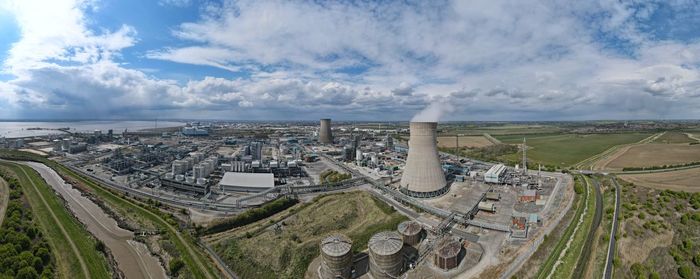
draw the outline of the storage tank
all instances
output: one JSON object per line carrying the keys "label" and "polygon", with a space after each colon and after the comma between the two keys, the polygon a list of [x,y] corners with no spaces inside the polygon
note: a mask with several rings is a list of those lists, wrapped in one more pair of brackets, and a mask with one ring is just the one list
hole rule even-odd
{"label": "storage tank", "polygon": [[352,241],[344,235],[340,234],[336,234],[327,237],[321,241],[320,248],[323,261],[322,267],[324,268],[329,278],[339,278],[348,279],[352,278],[351,268],[352,268],[353,259],[351,247],[352,247]]}
{"label": "storage tank", "polygon": [[483,201],[478,203],[478,209],[481,210],[491,212],[495,212],[496,210],[495,204],[493,202],[489,202]]}
{"label": "storage tank", "polygon": [[371,237],[368,244],[370,255],[370,272],[373,277],[378,279],[391,278],[397,277],[401,272],[403,268],[403,256],[401,252],[403,245],[403,241],[401,237],[397,232],[391,231],[386,231],[375,234]]}
{"label": "storage tank", "polygon": [[165,175],[165,179],[173,180],[172,179],[174,178],[174,174],[172,173],[166,173]]}
{"label": "storage tank", "polygon": [[180,174],[179,174],[175,176],[176,180],[179,181],[183,181],[184,179],[184,175]]}
{"label": "storage tank", "polygon": [[320,143],[329,144],[331,144],[333,141],[331,129],[331,119],[322,119],[320,120],[319,141]]}
{"label": "storage tank", "polygon": [[186,183],[193,184],[194,184],[195,180],[196,179],[192,176],[187,176],[186,179]]}
{"label": "storage tank", "polygon": [[438,153],[436,135],[437,122],[410,122],[410,127],[409,148],[406,163],[400,183],[401,191],[410,196],[421,198],[429,198],[439,196],[449,191]]}
{"label": "storage tank", "polygon": [[413,246],[417,244],[421,241],[422,233],[422,226],[418,222],[412,221],[404,221],[398,225],[398,230],[403,240],[404,244]]}
{"label": "storage tank", "polygon": [[459,265],[460,261],[460,254],[462,246],[460,242],[456,239],[452,237],[445,237],[439,241],[436,245],[436,249],[434,255],[434,264],[435,266],[444,270],[447,270],[455,268]]}
{"label": "storage tank", "polygon": [[205,185],[206,183],[206,179],[204,178],[197,178],[196,180],[196,184],[199,185]]}

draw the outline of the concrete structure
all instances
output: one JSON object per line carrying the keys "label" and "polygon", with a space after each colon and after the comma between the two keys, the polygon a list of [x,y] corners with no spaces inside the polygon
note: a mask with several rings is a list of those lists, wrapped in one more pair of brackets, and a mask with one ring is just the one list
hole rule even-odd
{"label": "concrete structure", "polygon": [[321,119],[320,122],[319,138],[319,142],[326,144],[330,144],[333,143],[333,139],[331,129],[331,119]]}
{"label": "concrete structure", "polygon": [[519,201],[522,202],[534,202],[537,200],[538,196],[538,194],[536,190],[525,190],[523,194],[519,197]]}
{"label": "concrete structure", "polygon": [[479,210],[490,212],[495,212],[496,210],[495,204],[493,202],[481,201],[483,202],[479,202],[478,207]]}
{"label": "concrete structure", "polygon": [[327,237],[321,241],[320,248],[323,261],[321,265],[321,269],[322,278],[343,279],[348,279],[352,278],[352,269],[353,259],[351,247],[352,247],[352,241],[344,235],[340,234],[336,234]]}
{"label": "concrete structure", "polygon": [[410,129],[409,148],[406,163],[400,183],[401,191],[410,196],[422,198],[429,198],[439,196],[445,193],[449,190],[441,164],[437,148],[436,130],[437,126],[437,122],[410,122]]}
{"label": "concrete structure", "polygon": [[401,237],[397,232],[389,231],[385,231],[376,234],[371,237],[368,243],[370,257],[369,270],[374,279],[383,279],[396,278],[403,270],[403,254],[401,253],[403,245],[403,241]]}
{"label": "concrete structure", "polygon": [[404,244],[414,246],[418,244],[421,240],[422,236],[422,226],[418,222],[414,221],[404,221],[398,225],[398,230],[403,240]]}
{"label": "concrete structure", "polygon": [[225,191],[246,192],[261,192],[274,187],[274,175],[271,173],[248,173],[230,172],[226,172],[219,183],[220,188]]}
{"label": "concrete structure", "polygon": [[460,242],[452,237],[445,237],[437,243],[435,252],[434,257],[434,264],[435,266],[444,270],[448,270],[458,267],[461,260],[461,251],[462,246]]}
{"label": "concrete structure", "polygon": [[488,183],[503,183],[503,181],[507,167],[503,164],[497,164],[493,166],[484,174],[484,181]]}

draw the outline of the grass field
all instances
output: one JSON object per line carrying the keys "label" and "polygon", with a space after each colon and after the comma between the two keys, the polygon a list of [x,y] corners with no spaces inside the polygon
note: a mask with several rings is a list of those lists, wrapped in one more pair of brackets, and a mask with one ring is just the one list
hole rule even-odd
{"label": "grass field", "polygon": [[[482,147],[492,145],[492,142],[487,139],[486,137],[482,136],[459,136],[459,146],[462,147],[472,148],[477,147]],[[438,136],[437,138],[439,147],[454,148],[457,143],[456,136]]]}
{"label": "grass field", "polygon": [[661,144],[656,143],[652,144],[647,144],[631,146],[626,151],[610,161],[605,166],[606,169],[619,170],[632,167],[650,167],[668,165],[676,165],[700,161],[700,145],[674,144]]}
{"label": "grass field", "polygon": [[638,185],[661,190],[667,189],[677,191],[700,192],[700,168],[691,168],[689,169],[679,170],[663,172],[659,172],[639,174],[631,174],[619,175],[620,178],[624,180]]}
{"label": "grass field", "polygon": [[[267,219],[217,235],[213,235],[210,241],[217,252],[242,278],[303,278],[309,264],[319,254],[319,243],[322,238],[337,232],[344,233],[353,240],[353,251],[363,251],[371,235],[382,230],[394,230],[399,223],[408,219],[389,206],[375,199],[368,192],[351,192],[322,196],[309,203],[297,205]],[[281,224],[280,228],[276,230],[274,224]]]}
{"label": "grass field", "polygon": [[26,153],[3,151],[2,157],[27,160],[35,160],[46,164],[63,176],[69,177],[72,180],[78,182],[90,192],[96,195],[103,201],[115,208],[141,216],[146,219],[160,229],[165,232],[165,236],[171,241],[179,253],[180,257],[184,263],[187,271],[195,278],[220,278],[219,273],[209,257],[197,246],[196,241],[191,235],[179,231],[174,225],[176,222],[158,211],[158,210],[142,203],[125,198],[106,189],[90,179],[82,176],[55,162]]}
{"label": "grass field", "polygon": [[46,236],[57,261],[58,274],[63,278],[111,278],[111,272],[104,255],[96,250],[96,240],[86,231],[81,223],[67,211],[63,203],[37,173],[29,167],[17,164],[4,162],[0,165],[12,171],[17,177],[37,219],[42,231]]}
{"label": "grass field", "polygon": [[[618,134],[590,134],[586,135],[572,134],[532,135],[512,135],[500,136],[494,135],[494,137],[505,143],[516,144],[522,143],[524,136],[527,140],[528,149],[527,153],[530,166],[534,164],[539,164],[555,166],[561,168],[566,168],[617,145],[632,143],[637,142],[651,135],[646,133],[622,133]],[[519,151],[517,154],[513,154],[502,156],[503,160],[518,161],[521,155]]]}
{"label": "grass field", "polygon": [[510,124],[506,125],[478,126],[474,125],[448,126],[446,127],[441,124],[442,133],[472,135],[482,135],[486,133],[493,135],[527,134],[547,134],[556,133],[562,131],[562,128],[552,125],[542,125]]}
{"label": "grass field", "polygon": [[671,144],[685,144],[695,142],[698,140],[692,139],[685,133],[676,131],[670,131],[668,132],[667,132],[663,135],[655,140],[654,143]]}

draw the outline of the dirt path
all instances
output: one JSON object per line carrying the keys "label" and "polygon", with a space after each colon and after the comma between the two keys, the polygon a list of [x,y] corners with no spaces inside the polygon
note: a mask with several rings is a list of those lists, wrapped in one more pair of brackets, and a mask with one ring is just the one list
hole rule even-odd
{"label": "dirt path", "polygon": [[689,133],[685,133],[688,137],[692,139],[700,142],[700,138],[695,137],[693,134]]}
{"label": "dirt path", "polygon": [[34,190],[40,198],[47,211],[48,211],[57,227],[58,227],[65,239],[68,243],[75,256],[79,262],[82,272],[85,276],[85,278],[91,278],[89,270],[83,258],[74,242],[67,232],[65,228],[49,205],[44,197],[39,190],[37,186],[23,167],[20,167],[24,176],[26,176]]}
{"label": "dirt path", "polygon": [[4,220],[6,209],[8,205],[9,201],[9,194],[10,192],[9,187],[5,180],[4,181],[1,177],[0,180],[0,227],[1,227]]}
{"label": "dirt path", "polygon": [[104,212],[99,206],[86,197],[79,191],[68,184],[54,171],[45,165],[33,162],[24,163],[37,171],[52,188],[66,201],[69,208],[81,223],[85,224],[88,230],[106,245],[110,250],[116,261],[119,268],[127,278],[141,278],[146,279],[167,278],[165,271],[157,258],[143,251],[147,249],[143,243],[132,241],[133,233],[127,230],[120,228],[115,220]]}
{"label": "dirt path", "polygon": [[654,141],[665,134],[667,132],[662,132],[650,136],[635,143],[614,146],[600,153],[590,157],[574,165],[575,168],[582,169],[584,168],[592,170],[605,170],[608,164],[614,160],[621,156],[630,149],[630,147],[643,144],[646,144]]}

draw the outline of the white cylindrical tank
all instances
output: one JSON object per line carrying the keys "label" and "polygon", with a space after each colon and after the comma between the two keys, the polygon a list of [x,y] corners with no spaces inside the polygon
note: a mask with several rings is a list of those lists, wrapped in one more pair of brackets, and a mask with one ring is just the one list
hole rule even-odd
{"label": "white cylindrical tank", "polygon": [[195,182],[195,178],[192,176],[187,176],[186,179],[186,183],[194,184],[193,183]]}
{"label": "white cylindrical tank", "polygon": [[165,179],[170,179],[171,181],[174,177],[174,174],[172,173],[166,173],[165,175]]}
{"label": "white cylindrical tank", "polygon": [[206,179],[204,178],[197,178],[196,183],[198,185],[205,185],[206,183]]}
{"label": "white cylindrical tank", "polygon": [[184,179],[184,175],[180,174],[179,174],[175,176],[176,180],[179,181],[183,181]]}

